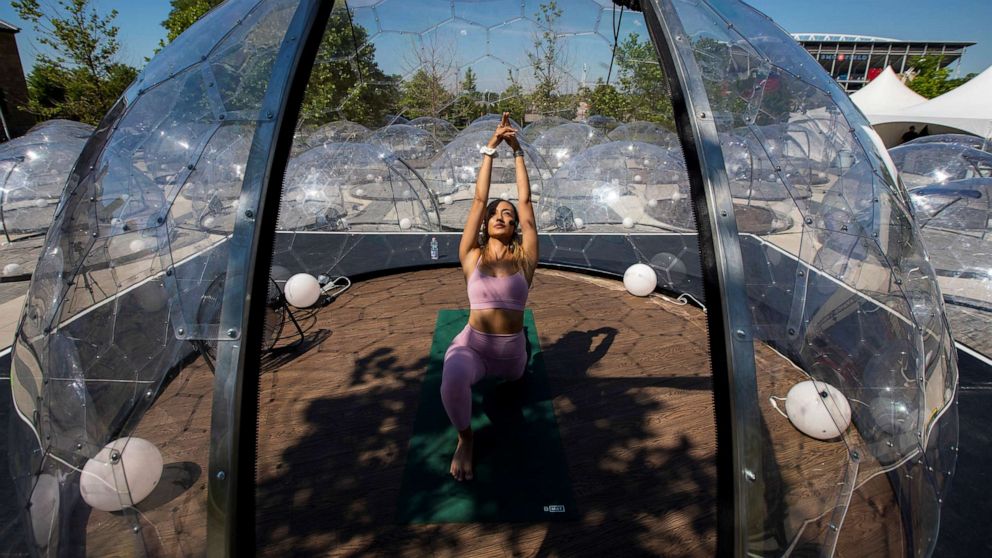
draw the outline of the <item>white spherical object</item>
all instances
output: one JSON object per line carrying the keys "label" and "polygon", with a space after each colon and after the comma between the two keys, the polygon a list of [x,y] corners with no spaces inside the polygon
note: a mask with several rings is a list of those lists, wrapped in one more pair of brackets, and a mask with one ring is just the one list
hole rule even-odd
{"label": "white spherical object", "polygon": [[123,437],[109,443],[94,457],[85,463],[80,479],[80,492],[83,500],[93,508],[109,512],[118,511],[127,506],[132,506],[140,502],[151,493],[160,480],[163,469],[163,458],[156,446],[147,440],[133,437]]}
{"label": "white spherical object", "polygon": [[284,293],[287,301],[292,305],[299,308],[304,308],[309,307],[316,303],[320,296],[320,285],[315,277],[306,273],[298,273],[289,278],[284,287]]}
{"label": "white spherical object", "polygon": [[633,179],[635,183],[639,183],[643,182],[643,177],[639,174],[635,175],[634,175]]}
{"label": "white spherical object", "polygon": [[538,193],[541,191],[541,187],[539,183],[533,183],[535,184],[531,184],[531,192],[534,193]]}
{"label": "white spherical object", "polygon": [[129,248],[132,253],[137,253],[143,251],[146,247],[146,243],[145,239],[139,238],[132,240],[129,244]]}
{"label": "white spherical object", "polygon": [[370,173],[366,175],[366,180],[369,181],[373,181],[375,177],[373,174]]}
{"label": "white spherical object", "polygon": [[680,192],[676,191],[672,196],[672,200],[677,202],[678,201],[682,199],[682,195]]}
{"label": "white spherical object", "polygon": [[208,229],[213,227],[216,221],[214,217],[213,216],[209,216],[205,218],[204,218],[201,223],[204,228],[208,228]]}
{"label": "white spherical object", "polygon": [[634,227],[634,221],[631,217],[627,217],[625,218],[624,218],[622,223],[623,223],[624,228],[630,229]]}
{"label": "white spherical object", "polygon": [[357,188],[353,191],[356,196],[360,196],[364,195],[365,191],[361,188]]}
{"label": "white spherical object", "polygon": [[542,222],[549,222],[552,220],[552,216],[550,212],[549,211],[546,211],[542,212],[541,217]]}
{"label": "white spherical object", "polygon": [[445,180],[445,184],[449,186],[454,185],[454,181],[455,182],[453,178],[448,178]]}
{"label": "white spherical object", "polygon": [[656,199],[653,198],[648,200],[648,206],[654,208],[655,206],[656,208],[658,203],[657,199]]}
{"label": "white spherical object", "polygon": [[623,280],[625,288],[632,294],[636,296],[646,296],[655,290],[657,283],[657,277],[654,270],[648,265],[641,263],[637,263],[628,267],[624,274]]}
{"label": "white spherical object", "polygon": [[453,197],[449,195],[448,196],[444,196],[443,201],[444,205],[451,205],[453,202]]}
{"label": "white spherical object", "polygon": [[584,225],[584,221],[580,218],[577,217],[573,219],[576,228],[582,228]]}
{"label": "white spherical object", "polygon": [[412,221],[408,218],[404,217],[404,218],[400,219],[399,225],[402,230],[406,230],[410,229],[412,225]]}
{"label": "white spherical object", "polygon": [[851,421],[851,408],[847,398],[838,390],[826,382],[808,380],[795,384],[787,394],[785,406],[788,418],[796,428],[808,436],[821,440],[837,438],[847,429]]}
{"label": "white spherical object", "polygon": [[48,204],[47,200],[43,199],[39,199],[35,200],[34,205],[39,208],[43,208]]}
{"label": "white spherical object", "polygon": [[501,199],[507,201],[505,200],[509,200],[510,197],[508,192],[503,192],[500,196]]}
{"label": "white spherical object", "polygon": [[5,276],[19,275],[22,271],[22,266],[16,263],[12,263],[4,266],[2,274]]}
{"label": "white spherical object", "polygon": [[60,498],[59,485],[55,476],[45,473],[38,475],[35,485],[30,497],[30,514],[34,537],[36,544],[43,549],[48,547],[53,528],[57,523],[57,518]]}
{"label": "white spherical object", "polygon": [[122,219],[118,217],[115,217],[111,219],[111,224],[114,225],[120,225],[123,223]]}

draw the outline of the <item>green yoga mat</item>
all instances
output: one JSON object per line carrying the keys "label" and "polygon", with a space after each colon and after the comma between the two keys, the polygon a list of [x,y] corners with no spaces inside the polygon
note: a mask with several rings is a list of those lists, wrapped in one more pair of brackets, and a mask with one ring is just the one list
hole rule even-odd
{"label": "green yoga mat", "polygon": [[486,379],[473,386],[474,480],[458,482],[449,473],[451,458],[457,443],[457,435],[446,414],[440,396],[444,354],[453,339],[467,323],[468,310],[441,310],[438,315],[428,366],[411,440],[398,502],[398,522],[408,524],[498,522],[528,522],[570,520],[577,516],[568,476],[566,462],[551,400],[551,396],[532,313],[527,309],[524,321],[528,342],[529,360],[524,376],[515,383]]}

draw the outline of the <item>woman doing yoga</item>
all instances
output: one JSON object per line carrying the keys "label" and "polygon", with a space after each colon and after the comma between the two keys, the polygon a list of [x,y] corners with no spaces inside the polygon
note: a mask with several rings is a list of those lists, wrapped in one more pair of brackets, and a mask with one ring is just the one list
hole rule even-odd
{"label": "woman doing yoga", "polygon": [[[454,339],[444,358],[441,397],[448,416],[458,432],[458,441],[450,467],[451,475],[459,481],[473,479],[473,435],[470,424],[473,384],[486,377],[516,380],[522,376],[528,358],[523,323],[524,309],[538,259],[538,241],[527,170],[515,130],[508,124],[509,113],[505,113],[487,146],[481,149],[483,160],[477,179],[474,197],[459,246],[459,259],[466,278],[470,309],[468,324]],[[519,209],[508,201],[497,199],[487,205],[495,149],[503,140],[513,149]]]}

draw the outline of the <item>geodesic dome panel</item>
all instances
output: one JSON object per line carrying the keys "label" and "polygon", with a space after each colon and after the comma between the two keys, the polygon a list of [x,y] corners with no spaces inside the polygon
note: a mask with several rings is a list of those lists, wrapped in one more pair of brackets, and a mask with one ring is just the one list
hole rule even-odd
{"label": "geodesic dome panel", "polygon": [[[28,293],[13,352],[11,378],[13,401],[10,466],[31,549],[38,554],[73,554],[84,544],[87,552],[137,554],[175,539],[192,552],[205,553],[205,498],[188,493],[167,507],[137,511],[135,507],[158,481],[127,469],[135,454],[156,455],[167,471],[187,470],[194,479],[206,470],[211,435],[224,435],[225,429],[188,431],[189,423],[208,424],[211,420],[186,406],[186,416],[176,415],[177,401],[210,401],[213,381],[208,369],[203,377],[185,366],[193,354],[189,339],[218,337],[220,305],[208,306],[200,295],[228,269],[228,241],[235,229],[235,207],[258,203],[249,192],[263,180],[256,160],[252,171],[250,154],[269,151],[251,142],[272,133],[273,100],[264,101],[269,88],[281,88],[273,70],[289,64],[294,49],[283,49],[283,38],[300,3],[286,0],[248,1],[232,0],[219,6],[163,50],[147,66],[106,117],[86,147],[60,201]],[[172,513],[199,515],[187,532],[170,521]],[[158,447],[145,452],[146,445],[134,439],[155,436]]]}
{"label": "geodesic dome panel", "polygon": [[540,227],[544,230],[568,231],[583,230],[649,230],[694,231],[695,227],[689,192],[689,178],[679,150],[669,150],[653,144],[624,141],[596,145],[581,152],[560,168],[541,195],[536,211]]}
{"label": "geodesic dome panel", "polygon": [[609,132],[609,139],[613,141],[633,141],[656,144],[665,147],[678,147],[680,143],[676,135],[672,131],[657,123],[641,121],[635,121],[622,124]]}
{"label": "geodesic dome panel", "polygon": [[432,134],[436,138],[443,143],[451,141],[458,133],[457,129],[449,121],[439,118],[425,116],[416,118],[410,121],[409,125],[425,130]]}
{"label": "geodesic dome panel", "polygon": [[379,129],[368,137],[367,143],[385,148],[397,157],[402,159],[409,165],[415,168],[425,168],[443,147],[443,143],[428,131],[410,125],[396,124]]}
{"label": "geodesic dome panel", "polygon": [[544,131],[537,139],[532,142],[533,147],[541,153],[548,164],[554,168],[560,168],[572,158],[578,155],[588,148],[608,141],[605,135],[597,129],[582,123],[566,123]]}
{"label": "geodesic dome panel", "polygon": [[524,127],[521,131],[523,138],[530,142],[534,142],[544,132],[560,125],[569,123],[570,121],[564,118],[556,116],[545,116],[540,119],[533,122]]}
{"label": "geodesic dome panel", "polygon": [[[766,207],[787,217],[788,229],[739,236],[749,322],[741,322],[743,339],[769,344],[790,358],[803,373],[791,377],[755,361],[756,383],[738,390],[756,393],[757,403],[736,419],[763,425],[784,420],[767,401],[781,396],[801,378],[834,385],[845,399],[867,402],[864,407],[853,406],[851,428],[834,441],[836,453],[805,464],[782,453],[790,443],[770,431],[753,431],[740,466],[751,472],[741,482],[745,490],[754,490],[739,518],[749,536],[742,548],[775,553],[791,548],[835,549],[865,536],[863,529],[894,533],[916,552],[927,553],[934,545],[938,506],[954,468],[956,366],[934,275],[912,222],[904,191],[889,167],[881,141],[840,88],[798,44],[760,12],[734,0],[674,2],[663,10],[679,20],[671,44],[685,81],[707,93],[690,99],[690,120],[707,150],[719,147],[725,157],[729,190],[735,194],[754,190],[755,168],[771,169],[779,199],[749,200],[747,207]],[[859,520],[860,535],[838,530],[849,509],[849,497],[890,471],[899,471],[895,489],[910,530],[903,531],[899,519],[883,511]],[[775,471],[789,468],[806,472],[803,486],[784,483]],[[788,137],[798,125],[806,136],[805,158]],[[814,159],[828,166],[812,179],[805,165]],[[743,173],[740,160],[756,157],[761,161]],[[773,494],[774,520],[761,495]],[[741,213],[734,209],[738,232],[746,230]],[[827,410],[837,424],[845,424],[835,410]],[[775,458],[759,448],[776,448]]]}
{"label": "geodesic dome panel", "polygon": [[42,233],[47,230],[70,173],[93,128],[84,124],[59,120],[39,124],[25,135],[0,145],[0,219],[7,239],[26,234]]}
{"label": "geodesic dome panel", "polygon": [[302,141],[309,147],[314,147],[327,142],[335,143],[350,142],[365,142],[368,137],[372,132],[367,128],[361,124],[344,120],[338,120],[321,125],[312,132],[304,137]]}
{"label": "geodesic dome panel", "polygon": [[931,143],[946,143],[966,146],[988,152],[992,152],[992,143],[988,139],[966,134],[936,134],[938,135],[925,136],[919,137],[906,143],[905,145],[913,145]]}
{"label": "geodesic dome panel", "polygon": [[932,142],[928,143],[904,144],[888,151],[907,187],[911,189],[932,184],[941,184],[953,181],[979,177],[992,177],[992,154],[961,144]]}
{"label": "geodesic dome panel", "polygon": [[283,199],[280,209],[279,229],[284,230],[365,231],[438,230],[439,220],[436,207],[426,186],[407,164],[379,146],[357,143],[325,143],[293,158],[287,167]]}

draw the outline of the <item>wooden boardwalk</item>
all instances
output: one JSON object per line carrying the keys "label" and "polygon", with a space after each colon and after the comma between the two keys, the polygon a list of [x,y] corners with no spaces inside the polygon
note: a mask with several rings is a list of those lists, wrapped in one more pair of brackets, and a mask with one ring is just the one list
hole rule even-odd
{"label": "wooden boardwalk", "polygon": [[[330,306],[303,318],[309,341],[308,349],[266,360],[261,381],[257,475],[257,541],[260,555],[340,556],[589,556],[618,555],[711,556],[715,551],[716,484],[714,414],[705,315],[697,308],[626,294],[620,282],[553,270],[538,270],[528,306],[533,310],[551,386],[555,410],[580,518],[572,523],[395,525],[396,505],[437,311],[467,306],[463,277],[456,269],[437,269],[382,277],[357,283]],[[203,554],[206,500],[205,479],[212,375],[199,361],[178,376],[139,425],[136,435],[152,440],[162,449],[166,463],[184,463],[172,473],[175,492],[154,506],[141,505],[139,540],[155,555],[182,556]],[[761,547],[784,549],[802,527],[796,549],[813,547],[827,534],[845,465],[846,446],[839,442],[818,442],[802,435],[766,403],[760,403],[768,439],[765,456],[768,524],[787,526],[784,533],[771,528]],[[883,474],[864,484],[855,494],[841,534],[837,555],[903,555],[902,533],[892,494]],[[130,528],[130,518],[93,511],[88,522],[88,553],[130,555],[130,543],[122,544],[120,528]],[[776,353],[759,344],[759,391],[782,396],[803,375]]]}

